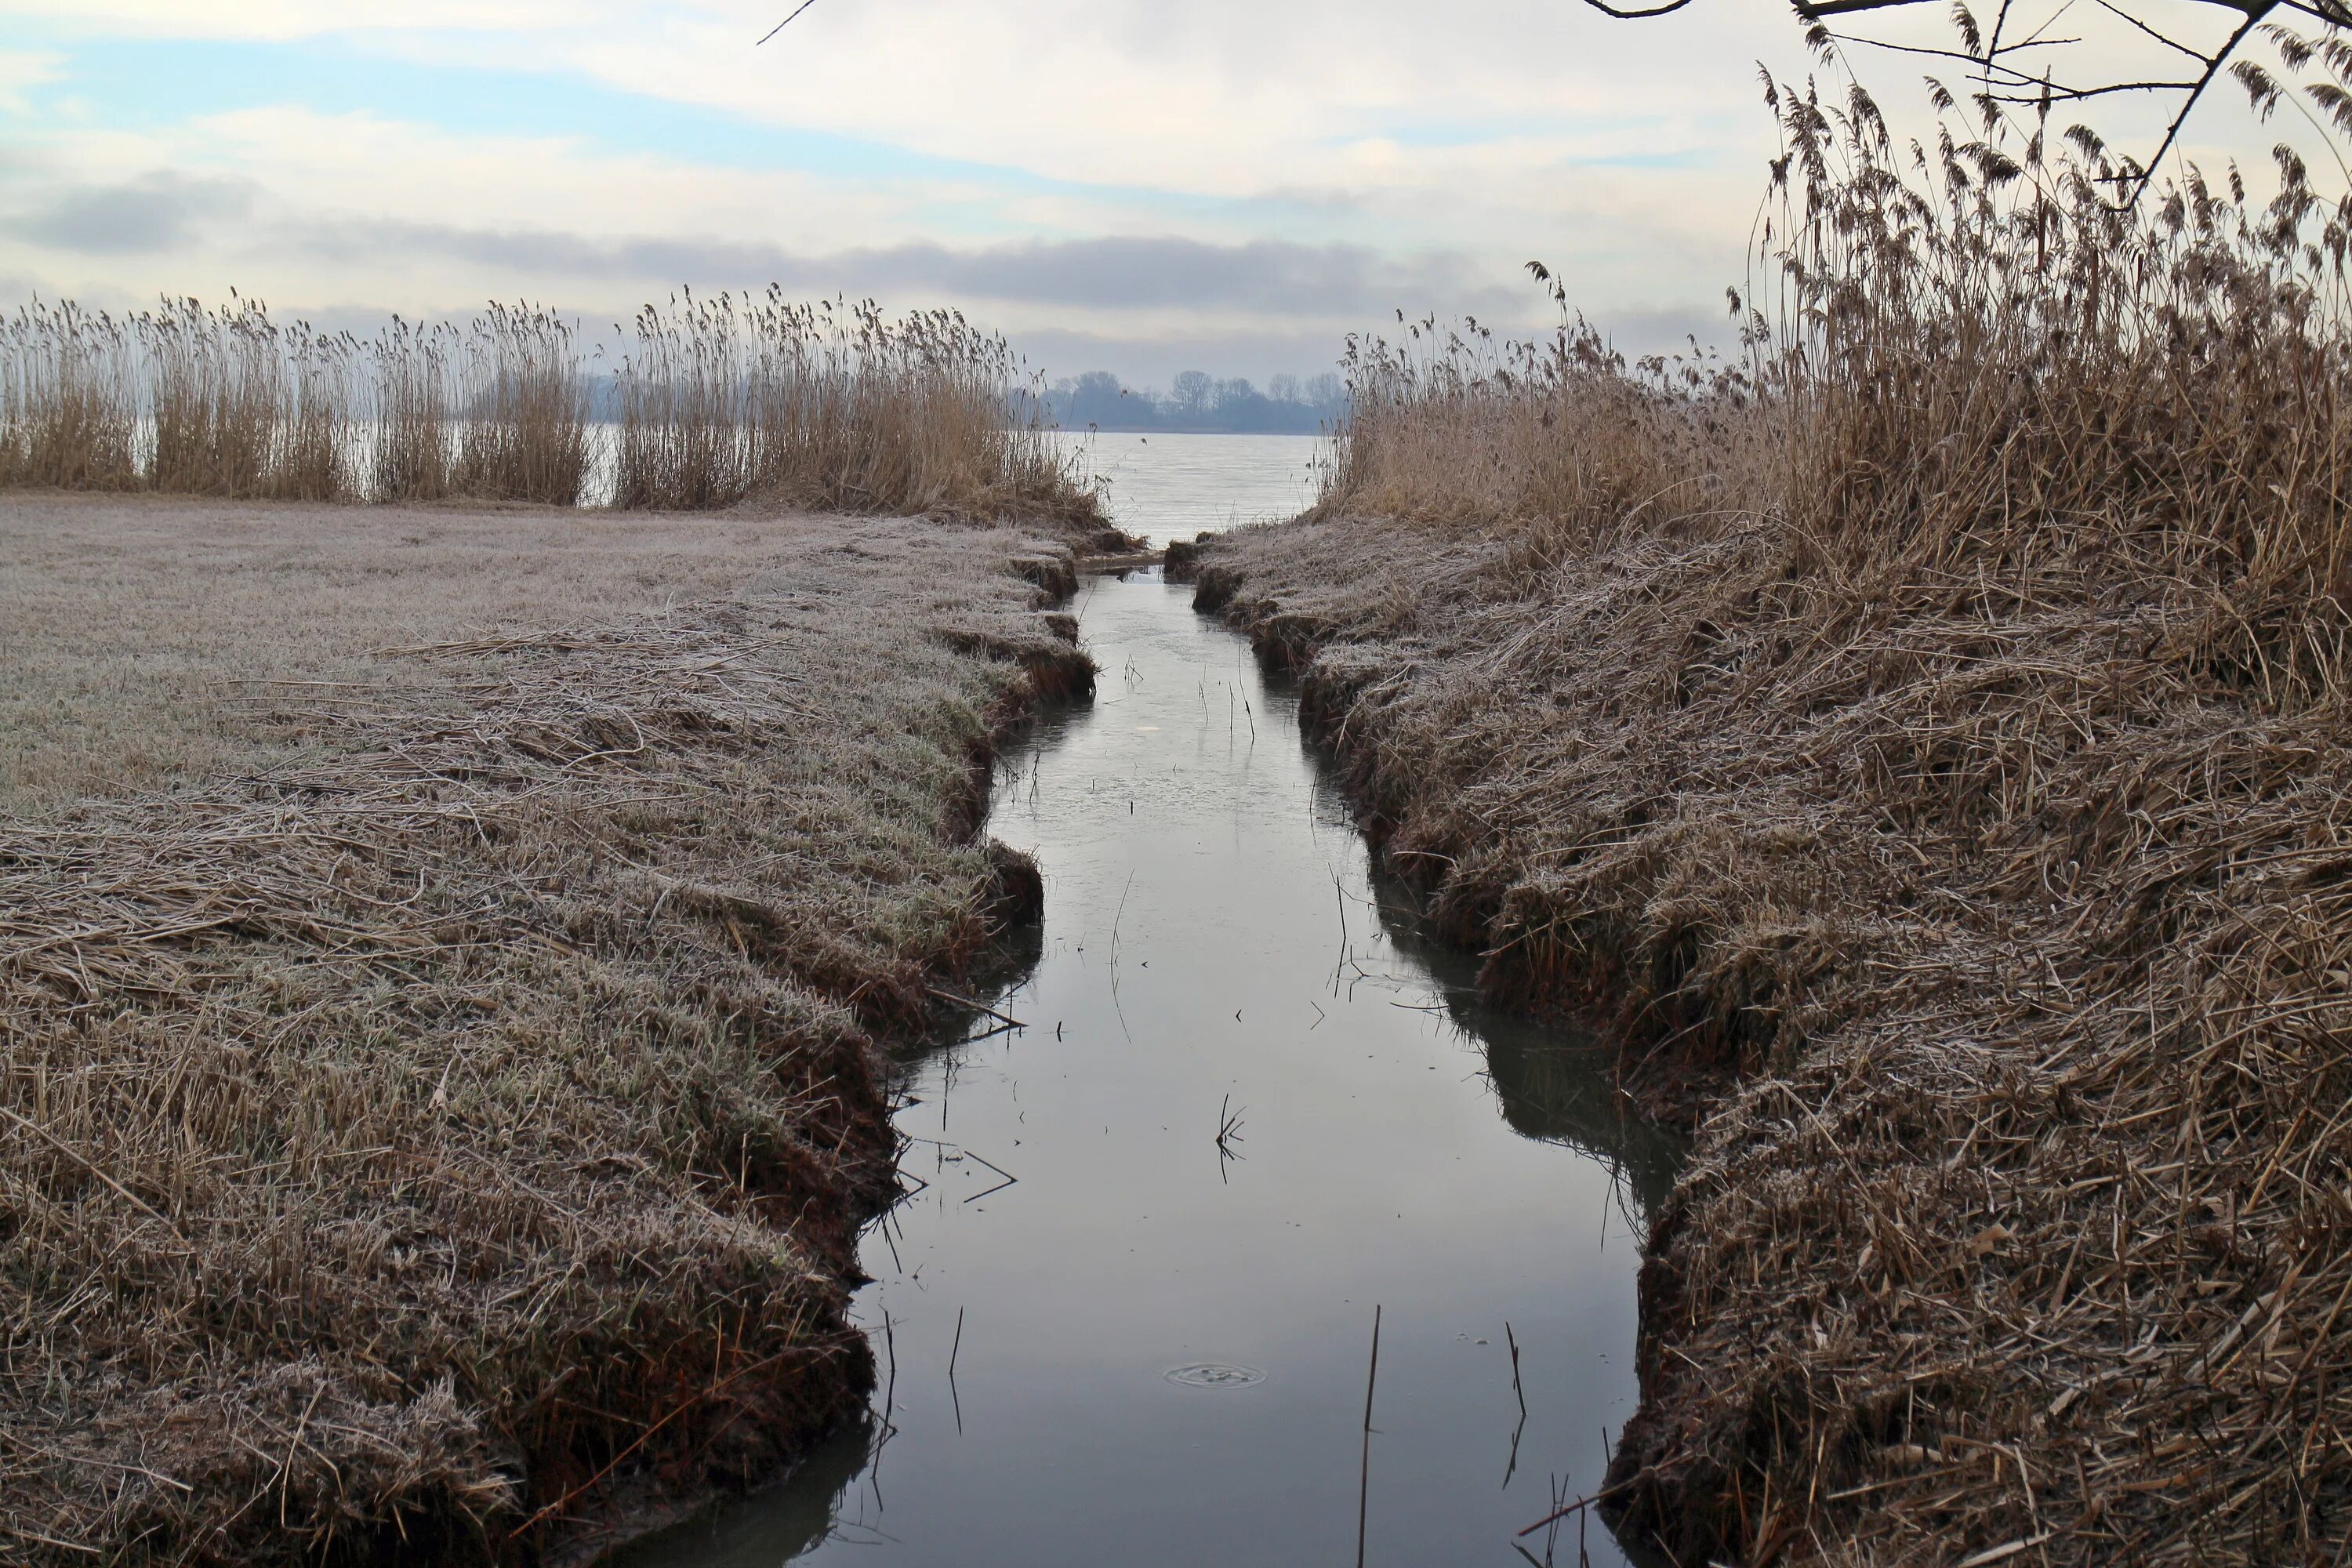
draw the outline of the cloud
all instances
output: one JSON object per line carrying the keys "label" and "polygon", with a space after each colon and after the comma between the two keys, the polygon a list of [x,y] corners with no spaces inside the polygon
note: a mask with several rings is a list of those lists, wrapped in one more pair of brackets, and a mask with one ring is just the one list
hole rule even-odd
{"label": "cloud", "polygon": [[63,57],[51,52],[0,49],[0,113],[22,115],[31,113],[30,89],[61,79]]}
{"label": "cloud", "polygon": [[1253,315],[1350,318],[1432,304],[1480,312],[1525,306],[1527,291],[1483,280],[1476,264],[1459,255],[1389,256],[1360,245],[1259,241],[1222,244],[1179,237],[1080,238],[960,249],[927,240],[814,254],[761,243],[658,237],[593,238],[563,232],[358,222],[310,229],[296,240],[327,260],[428,252],[513,275],[544,279],[625,280],[713,287],[778,283],[794,291],[930,297],[1103,310],[1201,310]]}
{"label": "cloud", "polygon": [[115,256],[161,252],[186,246],[207,217],[236,215],[250,202],[250,189],[239,182],[156,173],[127,183],[72,189],[17,215],[14,223],[21,237],[49,248],[87,255]]}

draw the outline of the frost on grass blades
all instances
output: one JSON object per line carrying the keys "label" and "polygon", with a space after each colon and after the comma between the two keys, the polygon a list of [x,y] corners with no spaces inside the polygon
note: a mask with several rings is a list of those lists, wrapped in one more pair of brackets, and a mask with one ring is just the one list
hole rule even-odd
{"label": "frost on grass blades", "polygon": [[1030,375],[1005,341],[946,310],[889,317],[871,302],[790,302],[772,288],[761,297],[682,295],[643,312],[610,343],[546,308],[493,304],[465,326],[394,321],[370,340],[277,323],[260,303],[239,300],[216,310],[183,299],[125,318],[36,300],[0,324],[0,486],[159,491],[249,499],[396,502],[457,497],[573,507],[594,496],[622,509],[703,510],[752,499],[830,510],[940,512],[1099,521],[1097,496],[1034,410],[1042,406]]}

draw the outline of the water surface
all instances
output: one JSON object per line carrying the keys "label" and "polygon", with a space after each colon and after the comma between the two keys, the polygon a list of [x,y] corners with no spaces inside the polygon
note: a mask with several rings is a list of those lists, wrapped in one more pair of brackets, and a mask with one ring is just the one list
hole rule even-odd
{"label": "water surface", "polygon": [[1108,480],[1108,508],[1116,522],[1156,545],[1244,523],[1286,520],[1314,501],[1318,464],[1329,448],[1321,437],[1299,435],[1139,433],[1104,432],[1061,436],[1082,455],[1091,475]]}
{"label": "water surface", "polygon": [[[1492,1016],[1477,1004],[1464,963],[1415,939],[1407,910],[1370,879],[1366,847],[1298,733],[1295,699],[1262,681],[1243,639],[1190,610],[1190,591],[1147,574],[1093,582],[1075,606],[1103,675],[1096,700],[1043,719],[1002,773],[990,831],[1036,854],[1046,872],[1046,911],[1035,968],[995,1005],[1027,1026],[934,1053],[913,1065],[904,1168],[915,1193],[866,1238],[857,1317],[873,1333],[887,1381],[866,1428],[846,1434],[783,1487],[638,1545],[622,1562],[674,1568],[785,1563],[1279,1565],[1352,1561],[1362,1504],[1370,1563],[1520,1563],[1515,1544],[1576,1563],[1578,1535],[1515,1537],[1561,1498],[1596,1489],[1614,1436],[1634,1405],[1636,1222],[1666,1181],[1672,1152],[1622,1119],[1604,1069],[1587,1042]],[[1381,1324],[1366,1494],[1363,1423],[1376,1304]],[[1593,1562],[1622,1560],[1596,1520],[1584,1542]]]}

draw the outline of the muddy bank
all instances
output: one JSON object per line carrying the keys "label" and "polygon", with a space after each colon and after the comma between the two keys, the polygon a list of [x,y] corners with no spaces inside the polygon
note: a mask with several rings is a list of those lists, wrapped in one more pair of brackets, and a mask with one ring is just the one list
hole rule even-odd
{"label": "muddy bank", "polygon": [[2352,1528],[2352,1459],[2332,1437],[2352,1409],[2326,1369],[2347,1358],[2352,1249],[2342,1216],[2352,1072],[2352,821],[2342,707],[2274,698],[2255,674],[2215,657],[2215,592],[2084,547],[2059,575],[1890,574],[1864,599],[1808,585],[1772,524],[1734,521],[1682,536],[1439,528],[1327,518],[1233,534],[1202,552],[1198,603],[1247,629],[1264,658],[1295,670],[1389,867],[1423,889],[1447,934],[1485,952],[1482,984],[1501,1001],[1604,1019],[1628,1093],[1699,1128],[1694,1162],[1654,1220],[1643,1281],[1642,1413],[1618,1447],[1607,1506],[1622,1530],[1652,1533],[1681,1561],[2293,1561],[2333,1559]]}
{"label": "muddy bank", "polygon": [[[802,515],[646,521],[651,552],[610,531],[499,514],[20,497],[0,504],[0,526],[42,543],[12,557],[0,618],[27,637],[5,696],[26,712],[116,710],[107,721],[54,733],[0,829],[0,1273],[18,1307],[0,1368],[0,1532],[10,1562],[541,1561],[579,1555],[626,1512],[761,1479],[865,1405],[874,1358],[844,1317],[858,1224],[893,1186],[879,1043],[929,1028],[1010,924],[1036,915],[1035,868],[979,837],[996,736],[1037,700],[1093,679],[1054,603],[1074,579],[1073,546],[1054,535]],[[187,760],[121,794],[71,784],[156,766],[135,741],[162,731]]]}

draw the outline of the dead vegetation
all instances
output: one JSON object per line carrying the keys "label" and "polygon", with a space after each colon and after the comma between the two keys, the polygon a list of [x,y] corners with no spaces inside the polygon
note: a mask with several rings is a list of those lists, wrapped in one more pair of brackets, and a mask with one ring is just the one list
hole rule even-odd
{"label": "dead vegetation", "polygon": [[215,310],[183,299],[124,318],[36,301],[0,324],[0,489],[149,489],[226,498],[399,503],[457,497],[575,507],[591,499],[625,510],[712,510],[747,500],[835,510],[1038,518],[1105,525],[1096,489],[1037,418],[1013,413],[1029,375],[1006,342],[945,310],[888,318],[872,301],[793,303],[773,288],[758,299],[683,297],[614,331],[610,371],[596,366],[606,347],[578,323],[544,308],[492,304],[465,327],[394,321],[371,341],[277,323],[258,302],[239,300]]}
{"label": "dead vegetation", "polygon": [[1024,369],[1003,337],[982,333],[954,311],[921,311],[893,321],[871,302],[792,303],[773,288],[759,300],[684,298],[664,311],[648,306],[634,323],[635,353],[620,368],[616,507],[680,509],[723,505],[753,493],[818,508],[1050,516],[1101,523],[1097,500],[1043,423],[1011,418],[1006,394],[1024,384]]}
{"label": "dead vegetation", "polygon": [[[894,1151],[872,1042],[924,1028],[940,986],[982,954],[1026,878],[973,840],[994,727],[1038,692],[1086,681],[1091,670],[1039,605],[1068,582],[1066,548],[1021,533],[802,516],[712,521],[722,544],[566,563],[604,589],[499,621],[481,597],[417,595],[404,645],[372,644],[373,611],[342,627],[344,666],[266,643],[247,682],[211,692],[226,764],[166,794],[60,802],[0,824],[0,1558],[27,1563],[528,1560],[577,1550],[618,1507],[766,1476],[809,1435],[862,1408],[872,1357],[842,1317],[857,1220],[891,1188]],[[82,553],[161,548],[213,587],[275,565],[224,546],[238,511],[201,502],[14,500],[82,530]],[[340,530],[391,525],[402,513],[281,508],[270,521],[331,553]],[[513,515],[430,511],[415,525],[518,542]],[[173,528],[141,530],[119,513],[170,510]]]}
{"label": "dead vegetation", "polygon": [[[1533,351],[1466,336],[1363,350],[1332,481],[1316,514],[1206,550],[1201,592],[1306,674],[1307,699],[1349,766],[1391,865],[1423,882],[1452,932],[1486,949],[1491,988],[1528,1004],[1598,1008],[1614,1022],[1630,1090],[1705,1123],[1694,1161],[1656,1223],[1644,1277],[1643,1409],[1622,1437],[1606,1505],[1683,1561],[2335,1563],[2352,1548],[2352,479],[2346,207],[2319,203],[2292,160],[2268,207],[2194,179],[2135,214],[2114,211],[2094,139],[2061,158],[2034,126],[1946,142],[1908,170],[1870,103],[1776,97],[1789,140],[1767,243],[1778,268],[1741,364],[1620,363],[1580,323]],[[2345,86],[2352,54],[2335,45],[2315,62]]]}

